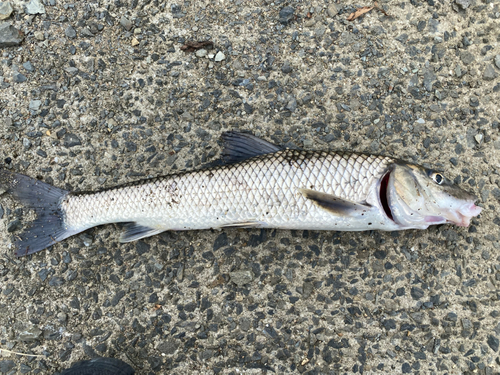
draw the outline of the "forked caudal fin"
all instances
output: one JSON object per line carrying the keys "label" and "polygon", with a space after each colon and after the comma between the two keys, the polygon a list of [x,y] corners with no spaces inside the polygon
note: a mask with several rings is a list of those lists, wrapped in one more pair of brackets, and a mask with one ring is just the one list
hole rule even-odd
{"label": "forked caudal fin", "polygon": [[19,233],[14,233],[15,254],[19,257],[29,255],[41,250],[79,232],[67,228],[64,224],[64,215],[61,209],[61,202],[69,192],[24,175],[11,172],[5,169],[0,169],[0,188],[8,193],[14,198],[20,202],[28,209],[34,210],[36,214],[36,219],[32,222]]}

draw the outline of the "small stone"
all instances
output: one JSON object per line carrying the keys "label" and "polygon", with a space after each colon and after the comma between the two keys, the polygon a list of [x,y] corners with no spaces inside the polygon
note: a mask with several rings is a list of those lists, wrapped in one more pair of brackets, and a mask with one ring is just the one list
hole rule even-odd
{"label": "small stone", "polygon": [[494,66],[492,64],[488,64],[485,68],[485,69],[483,73],[483,79],[489,81],[496,79],[498,76],[498,74],[495,70]]}
{"label": "small stone", "polygon": [[289,61],[285,61],[281,69],[282,72],[286,74],[290,73],[292,70],[291,65],[290,67],[290,63]]}
{"label": "small stone", "polygon": [[30,324],[28,325],[24,325],[20,323],[16,323],[15,325],[14,323],[14,330],[16,334],[16,340],[19,341],[27,342],[34,341],[38,339],[39,339],[42,334],[42,331],[37,327]]}
{"label": "small stone", "polygon": [[390,349],[389,348],[386,352],[389,357],[394,358],[395,358],[397,354],[393,351]]}
{"label": "small stone", "polygon": [[163,342],[159,344],[157,348],[161,353],[168,354],[174,354],[177,349],[178,347],[179,349],[179,342],[176,340],[172,338],[168,338]]}
{"label": "small stone", "polygon": [[382,322],[382,324],[386,330],[396,329],[396,324],[394,319],[387,319]]}
{"label": "small stone", "polygon": [[8,23],[6,22],[0,24],[0,48],[7,47],[16,46],[20,44],[24,38],[22,32],[17,29]]}
{"label": "small stone", "polygon": [[213,251],[216,251],[221,248],[225,246],[229,245],[229,243],[227,235],[225,232],[222,232],[216,239],[213,245]]}
{"label": "small stone", "polygon": [[30,110],[34,111],[38,111],[41,105],[41,100],[30,100],[29,107]]}
{"label": "small stone", "polygon": [[34,34],[35,38],[40,41],[41,41],[45,40],[45,36],[43,32],[41,31],[35,31]]}
{"label": "small stone", "polygon": [[208,51],[204,49],[200,49],[196,51],[195,55],[200,58],[207,56]]}
{"label": "small stone", "polygon": [[431,18],[428,22],[428,28],[429,32],[433,33],[437,33],[439,30],[440,22],[436,19]]}
{"label": "small stone", "polygon": [[498,69],[500,69],[500,54],[499,54],[495,56],[495,64]]}
{"label": "small stone", "polygon": [[139,43],[139,41],[134,37],[133,36],[131,43],[132,46],[137,46]]}
{"label": "small stone", "polygon": [[471,4],[471,0],[455,0],[455,2],[462,10],[466,10]]}
{"label": "small stone", "polygon": [[314,33],[316,37],[321,37],[325,34],[326,30],[326,26],[321,23],[315,28]]}
{"label": "small stone", "polygon": [[291,112],[294,112],[296,110],[297,106],[297,102],[295,98],[295,97],[291,96],[285,108]]}
{"label": "small stone", "polygon": [[457,314],[453,312],[449,312],[446,317],[447,320],[456,322],[458,318]]}
{"label": "small stone", "polygon": [[30,2],[26,5],[25,9],[27,14],[35,15],[36,14],[45,14],[45,8],[43,4],[38,0],[30,0]]}
{"label": "small stone", "polygon": [[61,277],[55,276],[49,280],[49,285],[51,286],[58,287],[64,284],[65,280]]}
{"label": "small stone", "polygon": [[4,210],[2,206],[0,204],[0,219],[2,219],[4,214]]}
{"label": "small stone", "polygon": [[225,59],[225,55],[222,51],[218,51],[216,55],[215,56],[214,60],[215,62],[219,62]]}
{"label": "small stone", "polygon": [[476,134],[474,137],[474,138],[478,144],[482,144],[481,143],[483,139],[483,134],[479,133],[480,134]]}
{"label": "small stone", "polygon": [[421,299],[424,295],[424,291],[420,288],[416,287],[412,287],[411,290],[411,295],[413,299],[417,300]]}
{"label": "small stone", "polygon": [[282,8],[279,13],[279,22],[283,24],[283,25],[287,25],[294,17],[294,8],[290,6],[285,6],[287,7]]}
{"label": "small stone", "polygon": [[127,18],[124,16],[122,16],[120,20],[120,24],[125,30],[130,31],[133,25],[131,21]]}
{"label": "small stone", "polygon": [[15,73],[12,78],[14,82],[19,83],[26,82],[27,79],[26,76],[20,73]]}
{"label": "small stone", "polygon": [[230,272],[229,276],[230,274],[231,281],[239,287],[241,287],[249,283],[253,280],[254,277],[252,271],[248,270],[240,270],[238,271]]}
{"label": "small stone", "polygon": [[428,23],[424,20],[422,20],[418,22],[417,27],[417,31],[422,32],[425,28],[427,24]]}
{"label": "small stone", "polygon": [[78,68],[74,67],[67,67],[63,69],[65,70],[65,71],[74,76],[79,72]]}
{"label": "small stone", "polygon": [[63,312],[61,312],[57,314],[57,319],[62,323],[66,322],[67,318],[67,314]]}
{"label": "small stone", "polygon": [[172,4],[171,7],[171,11],[174,18],[180,18],[184,17],[184,14],[182,12],[182,8],[180,5],[176,4]]}
{"label": "small stone", "polygon": [[120,301],[126,294],[126,292],[122,290],[118,290],[113,297],[111,301],[111,305],[113,306],[117,306]]}
{"label": "small stone", "polygon": [[12,4],[11,6],[10,2],[0,2],[0,20],[4,20],[9,18],[11,15],[13,11]]}
{"label": "small stone", "polygon": [[462,327],[466,330],[470,330],[472,327],[472,323],[469,319],[465,318],[463,318],[461,319]]}
{"label": "small stone", "polygon": [[334,17],[338,14],[338,10],[335,4],[332,4],[328,6],[327,13],[329,17]]}
{"label": "small stone", "polygon": [[5,374],[10,372],[15,366],[15,362],[11,360],[4,360],[0,361],[0,373]]}
{"label": "small stone", "polygon": [[310,18],[312,19],[309,19],[304,22],[304,26],[310,28],[316,24],[316,20],[314,18]]}
{"label": "small stone", "polygon": [[397,37],[396,36],[396,40],[402,43],[405,43],[406,42],[408,38],[408,34],[404,33],[402,34]]}
{"label": "small stone", "polygon": [[474,62],[475,60],[475,56],[471,53],[468,51],[463,51],[460,55],[461,61],[466,65],[468,65]]}
{"label": "small stone", "polygon": [[499,339],[492,335],[489,335],[487,341],[487,343],[491,349],[495,352],[497,352],[499,348]]}
{"label": "small stone", "polygon": [[84,27],[81,32],[81,36],[88,37],[93,37],[94,35],[88,27]]}
{"label": "small stone", "polygon": [[312,282],[304,282],[302,286],[302,298],[306,299],[310,297],[313,292],[314,288],[314,286]]}
{"label": "small stone", "polygon": [[70,25],[65,30],[65,34],[68,38],[72,39],[76,38],[77,34],[75,29]]}
{"label": "small stone", "polygon": [[426,90],[430,92],[432,89],[432,85],[435,80],[436,82],[437,77],[436,76],[432,71],[428,70],[427,69],[424,73],[424,75],[423,84]]}
{"label": "small stone", "polygon": [[79,137],[76,135],[71,133],[67,133],[64,137],[64,143],[63,143],[65,147],[70,148],[76,146],[81,145],[81,141]]}
{"label": "small stone", "polygon": [[23,63],[23,68],[30,72],[33,72],[34,71],[34,67],[32,66],[31,62],[28,61],[28,62]]}

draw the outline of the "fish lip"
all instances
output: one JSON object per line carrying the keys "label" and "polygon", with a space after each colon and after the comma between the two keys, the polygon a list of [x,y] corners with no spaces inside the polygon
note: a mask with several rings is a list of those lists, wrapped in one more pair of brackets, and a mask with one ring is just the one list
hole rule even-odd
{"label": "fish lip", "polygon": [[459,209],[456,212],[457,220],[452,220],[448,219],[447,222],[452,223],[458,226],[464,227],[468,227],[470,225],[470,221],[481,213],[482,209],[481,207],[475,205],[475,199],[470,201],[465,204]]}

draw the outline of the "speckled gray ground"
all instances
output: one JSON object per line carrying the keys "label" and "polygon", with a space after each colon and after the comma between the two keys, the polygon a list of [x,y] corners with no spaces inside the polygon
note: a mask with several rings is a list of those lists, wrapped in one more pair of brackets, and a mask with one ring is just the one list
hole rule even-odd
{"label": "speckled gray ground", "polygon": [[[4,166],[65,188],[89,190],[202,165],[219,157],[218,136],[227,129],[246,129],[277,143],[317,149],[344,149],[387,154],[444,169],[451,178],[477,193],[484,211],[469,229],[441,225],[426,231],[354,233],[236,230],[166,233],[134,243],[118,244],[119,226],[97,227],[29,258],[15,259],[9,246],[8,228],[13,231],[22,212],[8,197],[2,197],[0,251],[0,348],[44,356],[28,358],[4,354],[0,361],[0,373],[54,373],[78,360],[100,356],[118,357],[133,365],[140,374],[251,373],[421,373],[499,373],[500,305],[500,214],[499,138],[500,4],[491,0],[444,0],[378,1],[392,17],[373,11],[352,23],[345,20],[354,9],[370,2],[287,1],[191,1],[177,2],[122,0],[94,2],[44,1],[45,8],[36,0],[27,8],[17,0],[7,21],[25,34],[20,45],[0,49],[0,155]],[[186,54],[180,48],[186,41],[212,40],[215,48]]]}

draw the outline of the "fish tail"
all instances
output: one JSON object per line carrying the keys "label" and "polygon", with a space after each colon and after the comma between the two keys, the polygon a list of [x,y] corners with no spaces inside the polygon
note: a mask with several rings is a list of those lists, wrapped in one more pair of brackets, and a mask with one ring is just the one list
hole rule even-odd
{"label": "fish tail", "polygon": [[19,257],[29,255],[42,250],[60,241],[81,231],[72,229],[67,227],[64,222],[64,213],[61,207],[61,203],[69,192],[38,180],[29,177],[21,174],[14,173],[5,169],[0,169],[0,188],[8,193],[27,208],[33,210],[36,215],[36,219],[23,228],[20,233],[14,233],[14,237],[15,255]]}

